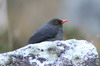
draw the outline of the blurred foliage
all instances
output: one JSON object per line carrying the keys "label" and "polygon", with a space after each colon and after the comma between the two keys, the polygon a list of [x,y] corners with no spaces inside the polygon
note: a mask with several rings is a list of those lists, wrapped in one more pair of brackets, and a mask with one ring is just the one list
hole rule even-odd
{"label": "blurred foliage", "polygon": [[4,32],[1,36],[0,34],[0,52],[4,52],[9,51],[9,49],[8,42],[9,44],[8,39],[8,31]]}
{"label": "blurred foliage", "polygon": [[67,39],[80,39],[84,40],[85,39],[85,35],[79,30],[79,28],[72,26],[66,26],[64,29],[64,35],[65,33],[64,37]]}

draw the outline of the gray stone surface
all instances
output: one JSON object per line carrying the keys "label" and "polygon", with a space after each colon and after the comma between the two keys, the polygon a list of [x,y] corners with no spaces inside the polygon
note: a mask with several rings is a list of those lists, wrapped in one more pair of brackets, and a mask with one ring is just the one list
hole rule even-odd
{"label": "gray stone surface", "polygon": [[99,66],[98,63],[99,59],[98,61],[98,54],[96,48],[92,43],[88,42],[85,40],[80,40],[70,39],[72,40],[58,41],[47,41],[35,44],[30,44],[26,46],[10,52],[0,54],[0,66]]}

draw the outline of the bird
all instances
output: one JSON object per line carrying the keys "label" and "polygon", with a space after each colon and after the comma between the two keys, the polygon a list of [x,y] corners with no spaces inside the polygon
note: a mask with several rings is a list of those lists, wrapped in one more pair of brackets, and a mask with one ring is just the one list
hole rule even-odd
{"label": "bird", "polygon": [[63,23],[68,22],[68,20],[62,20],[58,18],[54,18],[49,21],[43,26],[34,33],[29,39],[27,43],[27,44],[31,44],[38,43],[45,41],[52,41],[59,40],[63,40],[63,32],[62,27],[63,29]]}

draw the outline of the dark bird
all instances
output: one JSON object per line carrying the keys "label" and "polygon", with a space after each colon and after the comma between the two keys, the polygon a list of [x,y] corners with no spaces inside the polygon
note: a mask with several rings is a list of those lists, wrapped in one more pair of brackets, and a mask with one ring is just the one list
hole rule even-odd
{"label": "dark bird", "polygon": [[48,23],[43,26],[33,35],[29,38],[28,44],[32,44],[41,42],[46,41],[51,41],[58,40],[62,40],[63,38],[63,30],[62,29],[63,23],[68,22],[67,20],[63,20],[56,18],[53,19],[48,22]]}

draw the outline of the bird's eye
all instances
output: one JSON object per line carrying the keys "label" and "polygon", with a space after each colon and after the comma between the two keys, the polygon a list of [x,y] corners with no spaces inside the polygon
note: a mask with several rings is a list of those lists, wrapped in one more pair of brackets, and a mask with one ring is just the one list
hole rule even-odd
{"label": "bird's eye", "polygon": [[59,22],[57,21],[53,22],[56,24],[59,24]]}

